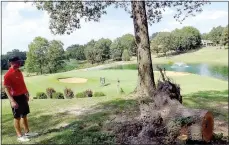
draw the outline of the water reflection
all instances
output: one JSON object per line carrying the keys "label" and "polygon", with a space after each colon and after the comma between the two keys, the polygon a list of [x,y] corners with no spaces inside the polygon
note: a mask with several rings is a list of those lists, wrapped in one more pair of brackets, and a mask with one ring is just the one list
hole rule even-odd
{"label": "water reflection", "polygon": [[[203,64],[192,64],[178,63],[173,64],[175,65],[163,64],[157,64],[162,67],[163,67],[168,71],[185,72],[187,72],[200,75],[203,76],[207,76],[217,78],[223,80],[228,81],[228,66],[212,65],[201,63]],[[128,65],[121,65],[109,68],[110,69],[131,69],[136,70],[137,68],[137,64],[132,64]],[[156,65],[153,65],[155,71],[156,69],[157,71]]]}

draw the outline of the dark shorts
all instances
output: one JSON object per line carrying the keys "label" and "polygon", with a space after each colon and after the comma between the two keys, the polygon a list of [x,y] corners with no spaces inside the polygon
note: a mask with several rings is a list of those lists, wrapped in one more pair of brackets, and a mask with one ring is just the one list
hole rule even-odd
{"label": "dark shorts", "polygon": [[22,94],[24,95],[16,96],[14,96],[13,99],[17,102],[18,106],[18,107],[17,109],[13,108],[12,109],[13,114],[14,118],[21,118],[27,116],[28,113],[29,115],[30,111],[30,110],[26,95]]}

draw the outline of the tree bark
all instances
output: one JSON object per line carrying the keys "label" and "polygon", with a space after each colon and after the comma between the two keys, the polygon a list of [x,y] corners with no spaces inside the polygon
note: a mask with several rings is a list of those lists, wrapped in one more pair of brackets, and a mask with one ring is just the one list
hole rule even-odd
{"label": "tree bark", "polygon": [[148,30],[147,15],[146,17],[145,2],[143,1],[131,1],[133,19],[135,35],[135,37],[137,48],[137,52],[138,72],[138,79],[137,92],[142,94],[142,93],[146,95],[147,96],[152,96],[153,92],[155,88],[154,74],[153,72],[152,61],[151,56],[149,39]]}

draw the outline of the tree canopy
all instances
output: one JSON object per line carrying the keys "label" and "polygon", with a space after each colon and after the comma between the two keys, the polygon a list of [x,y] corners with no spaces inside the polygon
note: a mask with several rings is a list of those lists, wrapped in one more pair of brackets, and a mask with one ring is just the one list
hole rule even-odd
{"label": "tree canopy", "polygon": [[[36,7],[40,10],[44,10],[48,12],[50,16],[50,29],[53,34],[69,34],[73,32],[77,29],[81,28],[80,22],[84,19],[86,21],[93,21],[98,22],[102,16],[102,15],[106,14],[106,8],[112,5],[116,8],[122,8],[132,15],[132,13],[130,9],[131,3],[130,1],[124,1],[126,0],[120,1],[46,1],[38,0],[34,2]],[[177,12],[173,16],[177,21],[181,22],[185,20],[189,15],[194,16],[198,13],[202,11],[202,6],[210,2],[204,1],[145,1],[147,20],[150,25],[154,23],[160,22],[167,7],[168,8],[175,8]]]}
{"label": "tree canopy", "polygon": [[66,51],[68,59],[69,58],[79,60],[86,60],[86,58],[84,52],[85,46],[77,44],[74,44],[72,45],[68,47],[67,47]]}
{"label": "tree canopy", "polygon": [[63,60],[64,53],[63,44],[61,41],[53,40],[49,42],[48,40],[42,37],[36,37],[29,45],[29,50],[27,53],[27,58],[25,64],[26,71],[30,73],[36,72],[41,74],[49,72],[50,73],[57,72],[58,69],[62,66],[63,62],[62,60]]}
{"label": "tree canopy", "polygon": [[9,64],[8,62],[9,58],[11,58],[13,56],[18,56],[22,61],[23,59],[22,64],[22,66],[24,66],[24,62],[26,59],[26,53],[25,51],[21,51],[18,49],[13,49],[13,50],[8,52],[5,54],[1,55],[1,69],[3,70],[7,70],[9,68]]}
{"label": "tree canopy", "polygon": [[164,53],[165,56],[168,51],[174,51],[178,52],[185,51],[198,48],[201,44],[201,36],[200,32],[196,28],[188,26],[187,26],[180,29],[176,29],[171,32],[161,32],[157,33],[156,37],[153,37],[155,38],[151,40],[151,49],[158,54],[159,52]]}
{"label": "tree canopy", "polygon": [[220,41],[222,37],[222,35],[224,28],[221,26],[217,26],[219,27],[213,27],[213,28],[209,33],[209,39],[212,41],[214,41],[212,42],[218,45],[220,44]]}

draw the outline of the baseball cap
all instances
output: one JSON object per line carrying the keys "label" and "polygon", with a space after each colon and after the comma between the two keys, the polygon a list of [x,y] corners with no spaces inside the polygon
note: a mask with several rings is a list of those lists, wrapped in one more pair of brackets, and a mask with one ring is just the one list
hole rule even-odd
{"label": "baseball cap", "polygon": [[18,56],[14,56],[10,58],[9,61],[10,62],[21,61],[21,60]]}

